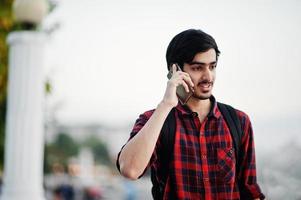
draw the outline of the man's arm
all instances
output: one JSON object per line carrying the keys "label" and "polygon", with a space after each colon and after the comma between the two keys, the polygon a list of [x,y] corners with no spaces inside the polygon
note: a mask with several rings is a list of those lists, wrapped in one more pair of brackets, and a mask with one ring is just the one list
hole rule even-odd
{"label": "man's arm", "polygon": [[250,199],[261,200],[265,198],[257,182],[256,168],[255,151],[254,139],[252,127],[251,123],[248,116],[244,113],[240,111],[238,113],[240,117],[242,120],[242,125],[244,133],[244,137],[242,139],[242,149],[244,152],[244,157],[242,163],[242,170],[240,178],[241,179],[240,183],[242,184],[241,189],[242,199]]}
{"label": "man's arm", "polygon": [[189,91],[188,84],[193,88],[193,84],[188,74],[184,72],[176,71],[176,67],[173,65],[173,75],[169,81],[168,81],[166,90],[163,99],[159,104],[153,114],[139,132],[131,139],[127,143],[122,150],[119,157],[119,161],[120,171],[122,175],[128,178],[133,179],[137,179],[143,172],[147,166],[150,160],[153,153],[163,125],[165,120],[172,108],[178,104],[178,99],[176,95],[176,89],[178,85],[183,85],[187,92]]}
{"label": "man's arm", "polygon": [[145,125],[142,128],[133,138],[129,140],[122,150],[119,157],[120,172],[124,176],[131,179],[137,179],[141,175],[148,164],[155,148],[158,139],[160,134],[161,129],[166,118],[168,114],[172,108],[161,102]]}

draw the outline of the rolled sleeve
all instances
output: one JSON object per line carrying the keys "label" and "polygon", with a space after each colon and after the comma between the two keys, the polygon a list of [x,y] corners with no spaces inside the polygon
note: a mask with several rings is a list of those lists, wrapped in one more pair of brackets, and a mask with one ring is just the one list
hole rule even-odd
{"label": "rolled sleeve", "polygon": [[264,199],[265,197],[257,183],[256,168],[255,150],[254,139],[253,131],[251,123],[249,118],[245,113],[241,112],[238,114],[240,114],[242,121],[242,125],[244,133],[244,136],[242,140],[242,149],[244,157],[243,156],[242,165],[242,170],[240,178],[240,187],[241,199],[255,199],[257,198]]}
{"label": "rolled sleeve", "polygon": [[[152,115],[154,111],[155,110],[149,110],[151,111],[147,111],[139,116],[139,117],[136,121],[130,134],[130,136],[127,142],[122,147],[117,156],[116,165],[117,168],[120,173],[120,169],[119,158],[121,153],[124,147],[131,139],[135,137],[135,136],[143,127]],[[156,147],[153,153],[149,163],[148,164],[146,168],[142,174],[139,178],[145,173],[149,166],[150,166],[153,164],[157,157],[156,152]]]}

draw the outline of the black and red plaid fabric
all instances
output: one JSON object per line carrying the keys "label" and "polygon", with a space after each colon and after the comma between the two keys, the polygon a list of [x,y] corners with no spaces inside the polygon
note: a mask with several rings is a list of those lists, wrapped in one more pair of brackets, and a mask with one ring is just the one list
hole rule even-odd
{"label": "black and red plaid fabric", "polygon": [[[218,108],[214,97],[212,95],[210,99],[212,103],[210,112],[205,120],[201,123],[196,113],[191,111],[188,106],[179,104],[176,108],[176,129],[174,149],[174,154],[171,160],[169,174],[162,174],[162,152],[162,147],[159,139],[148,166],[153,168],[159,182],[165,176],[167,176],[167,181],[164,193],[164,199],[181,199],[185,200],[198,199],[210,200],[221,199],[241,199],[239,190],[238,181],[243,182],[243,189],[253,198],[265,199],[256,181],[256,169],[254,145],[254,141],[252,127],[249,118],[244,112],[237,110],[237,113],[242,125],[244,133],[242,140],[242,148],[245,156],[242,161],[241,174],[237,175],[235,171],[236,167],[236,157],[230,131]],[[134,126],[129,140],[135,136],[151,116],[154,110],[150,110],[140,115]]]}

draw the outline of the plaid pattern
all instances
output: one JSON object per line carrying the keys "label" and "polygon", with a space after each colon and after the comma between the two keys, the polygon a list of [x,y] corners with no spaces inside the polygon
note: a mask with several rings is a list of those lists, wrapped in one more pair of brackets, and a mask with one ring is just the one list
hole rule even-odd
{"label": "plaid pattern", "polygon": [[[174,150],[174,154],[171,160],[169,175],[162,174],[161,165],[162,156],[159,152],[162,147],[159,139],[151,159],[148,167],[152,167],[156,173],[156,176],[159,181],[167,176],[167,181],[164,193],[164,199],[182,199],[184,200],[197,199],[211,200],[216,199],[226,199],[230,200],[239,199],[249,199],[249,198],[241,197],[239,192],[238,181],[243,182],[243,190],[248,194],[250,199],[257,198],[264,199],[264,196],[256,182],[256,171],[255,156],[253,134],[251,124],[247,115],[241,111],[237,110],[238,117],[241,121],[244,133],[242,140],[242,148],[245,156],[242,163],[242,171],[240,175],[235,174],[236,164],[235,151],[232,141],[231,134],[218,108],[214,97],[212,95],[210,99],[212,103],[210,112],[205,120],[201,124],[196,113],[192,112],[188,106],[184,106],[179,104],[176,108],[176,129]],[[154,110],[143,113],[137,120],[131,133],[130,139],[135,136],[151,116]]]}

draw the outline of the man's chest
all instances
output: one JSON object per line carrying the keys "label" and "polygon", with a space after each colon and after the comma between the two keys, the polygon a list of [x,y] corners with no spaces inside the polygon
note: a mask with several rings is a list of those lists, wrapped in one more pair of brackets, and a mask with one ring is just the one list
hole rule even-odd
{"label": "man's chest", "polygon": [[175,142],[179,142],[180,148],[193,148],[197,150],[201,148],[205,148],[210,151],[218,148],[232,148],[233,146],[232,137],[229,129],[226,123],[222,118],[214,119],[206,118],[202,121],[197,117],[189,119],[177,119],[176,127],[176,131]]}

